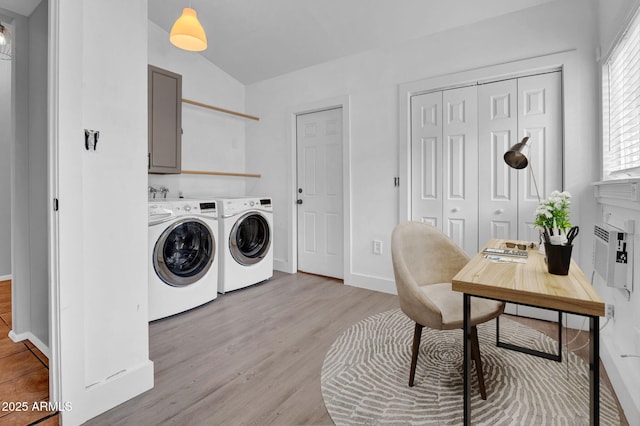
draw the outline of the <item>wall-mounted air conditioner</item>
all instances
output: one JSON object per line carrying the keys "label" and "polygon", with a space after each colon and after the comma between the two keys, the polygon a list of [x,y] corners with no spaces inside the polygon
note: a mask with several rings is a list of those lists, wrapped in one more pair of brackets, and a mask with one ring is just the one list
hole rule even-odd
{"label": "wall-mounted air conditioner", "polygon": [[623,288],[631,292],[633,289],[633,224],[631,223],[630,229],[621,230],[608,224],[603,224],[595,225],[594,230],[594,269],[606,282],[609,287]]}

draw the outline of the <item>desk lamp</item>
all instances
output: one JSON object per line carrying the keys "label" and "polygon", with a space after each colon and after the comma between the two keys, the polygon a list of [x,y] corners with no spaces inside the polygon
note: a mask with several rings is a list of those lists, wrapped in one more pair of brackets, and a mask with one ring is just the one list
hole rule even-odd
{"label": "desk lamp", "polygon": [[[504,160],[507,165],[515,169],[521,169],[525,168],[529,165],[529,161],[523,151],[528,152],[530,146],[526,144],[529,140],[529,136],[525,136],[522,140],[511,147],[504,155]],[[539,203],[541,200],[537,184],[532,167],[529,168],[536,192]]]}

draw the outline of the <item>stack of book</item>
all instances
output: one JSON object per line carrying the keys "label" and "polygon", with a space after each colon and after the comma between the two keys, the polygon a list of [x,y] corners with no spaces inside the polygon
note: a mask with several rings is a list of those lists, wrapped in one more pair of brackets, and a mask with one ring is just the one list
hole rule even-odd
{"label": "stack of book", "polygon": [[485,248],[482,253],[484,258],[498,262],[525,263],[529,253],[525,250],[509,249],[489,248]]}

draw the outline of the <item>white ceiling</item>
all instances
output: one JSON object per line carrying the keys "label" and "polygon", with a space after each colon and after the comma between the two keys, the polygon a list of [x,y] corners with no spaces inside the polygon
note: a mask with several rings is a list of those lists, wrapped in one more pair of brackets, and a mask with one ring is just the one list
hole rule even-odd
{"label": "white ceiling", "polygon": [[208,49],[201,54],[242,83],[248,84],[342,57],[443,31],[552,1],[546,0],[293,0],[148,0],[149,19],[169,32],[173,23],[180,15],[183,7],[192,6],[197,12],[208,38]]}
{"label": "white ceiling", "polygon": [[[338,58],[425,36],[549,2],[562,0],[266,0],[148,0],[149,18],[168,32],[184,7],[191,5],[196,10],[207,34],[209,47],[202,55],[242,83],[249,84]],[[0,8],[28,17],[41,0],[0,0]]]}
{"label": "white ceiling", "polygon": [[25,16],[29,16],[35,9],[41,0],[0,0],[0,8],[2,8],[21,15]]}

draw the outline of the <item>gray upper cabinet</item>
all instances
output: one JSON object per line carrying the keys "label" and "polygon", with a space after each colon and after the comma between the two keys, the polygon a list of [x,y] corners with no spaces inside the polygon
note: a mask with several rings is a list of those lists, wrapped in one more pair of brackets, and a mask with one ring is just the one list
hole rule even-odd
{"label": "gray upper cabinet", "polygon": [[168,174],[181,174],[181,140],[182,92],[182,76],[178,74],[156,67],[148,65],[148,138],[149,160],[149,173]]}

